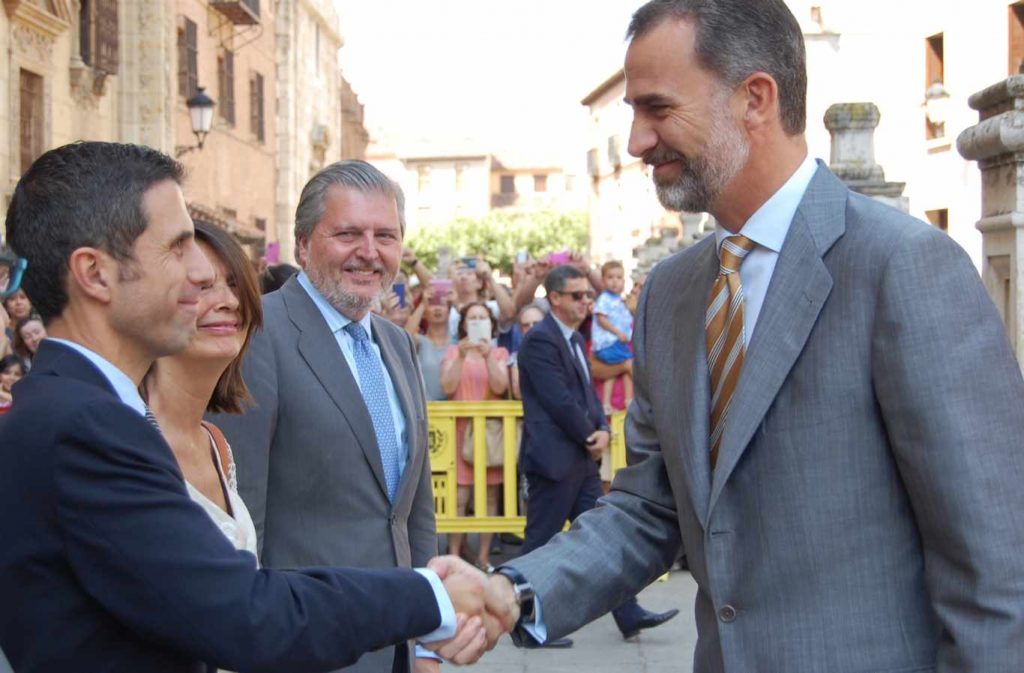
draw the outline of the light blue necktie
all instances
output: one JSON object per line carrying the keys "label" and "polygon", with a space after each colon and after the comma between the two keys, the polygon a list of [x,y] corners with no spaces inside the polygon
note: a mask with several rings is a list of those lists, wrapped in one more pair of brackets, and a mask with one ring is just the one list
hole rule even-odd
{"label": "light blue necktie", "polygon": [[362,325],[357,322],[351,322],[343,328],[354,341],[353,351],[359,376],[362,394],[371,417],[381,457],[389,499],[393,501],[396,493],[399,479],[399,447],[384,378],[384,373],[381,361],[373,350],[368,336]]}

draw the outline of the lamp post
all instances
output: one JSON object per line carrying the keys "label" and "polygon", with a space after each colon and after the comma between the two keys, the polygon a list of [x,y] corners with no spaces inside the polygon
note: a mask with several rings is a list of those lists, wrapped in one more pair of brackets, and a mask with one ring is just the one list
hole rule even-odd
{"label": "lamp post", "polygon": [[185,102],[189,113],[192,130],[197,139],[197,144],[190,146],[177,146],[175,154],[176,159],[190,151],[203,148],[203,143],[211,128],[215,101],[205,93],[204,87],[197,87],[197,92]]}

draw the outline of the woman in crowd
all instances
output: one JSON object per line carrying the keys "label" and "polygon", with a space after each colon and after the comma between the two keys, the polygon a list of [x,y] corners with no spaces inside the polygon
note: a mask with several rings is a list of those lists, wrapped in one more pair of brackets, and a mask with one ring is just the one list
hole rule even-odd
{"label": "woman in crowd", "polygon": [[[508,389],[507,350],[492,346],[492,338],[485,341],[473,341],[468,336],[470,323],[489,323],[491,337],[497,333],[497,321],[489,308],[481,302],[471,302],[462,307],[458,324],[458,343],[448,347],[442,367],[441,386],[450,399],[460,401],[481,401],[503,398]],[[456,426],[457,446],[456,454],[458,494],[457,511],[460,516],[466,515],[473,487],[473,467],[463,459],[462,450],[469,424],[468,419],[459,419]],[[487,514],[494,517],[498,515],[499,489],[502,479],[502,466],[487,468]],[[489,557],[493,533],[482,533],[476,565],[483,569],[490,569]],[[449,554],[460,555],[465,535],[449,534]]]}
{"label": "woman in crowd", "polygon": [[[448,399],[441,385],[442,363],[451,344],[448,331],[448,317],[450,302],[450,297],[437,297],[432,287],[428,286],[423,291],[423,298],[407,321],[405,327],[416,346],[418,358],[426,390],[428,401],[442,401]],[[426,334],[420,334],[418,328],[424,318],[427,325]]]}
{"label": "woman in crowd", "polygon": [[2,357],[13,354],[13,331],[11,328],[11,322],[5,309],[0,306],[0,357]]}
{"label": "woman in crowd", "polygon": [[20,288],[2,301],[4,308],[7,312],[12,323],[27,319],[33,314],[33,308],[30,301],[24,291]]}
{"label": "woman in crowd", "polygon": [[8,355],[0,359],[0,415],[7,413],[10,409],[13,401],[12,386],[24,376],[24,369],[20,359],[14,355]]}
{"label": "woman in crowd", "polygon": [[[532,327],[544,319],[545,313],[542,308],[534,304],[529,304],[520,311],[517,323],[523,339]],[[510,383],[512,391],[512,395],[514,399],[518,400],[522,399],[519,381],[519,372],[517,360],[517,352],[509,358]]]}
{"label": "woman in crowd", "polygon": [[215,277],[210,285],[202,289],[197,316],[197,332],[183,352],[157,360],[143,382],[142,391],[182,471],[190,497],[202,507],[236,548],[257,554],[257,539],[252,520],[238,493],[230,449],[219,429],[202,419],[205,412],[240,413],[249,395],[241,376],[241,361],[253,332],[261,323],[260,285],[245,253],[229,234],[213,225],[198,221],[195,225],[197,242],[215,270]]}
{"label": "woman in crowd", "polygon": [[38,348],[39,343],[48,335],[40,318],[33,315],[19,321],[15,324],[13,345],[15,354],[20,357],[26,372],[31,368],[31,363]]}

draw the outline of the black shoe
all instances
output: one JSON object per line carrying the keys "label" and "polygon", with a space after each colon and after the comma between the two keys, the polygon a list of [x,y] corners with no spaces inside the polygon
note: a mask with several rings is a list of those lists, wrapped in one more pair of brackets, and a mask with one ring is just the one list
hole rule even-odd
{"label": "black shoe", "polygon": [[553,640],[546,642],[539,647],[548,648],[555,648],[559,649],[566,648],[571,648],[573,645],[573,641],[568,638],[563,638],[559,639]]}
{"label": "black shoe", "polygon": [[617,626],[622,634],[624,639],[628,640],[637,636],[641,630],[656,627],[672,619],[679,613],[679,609],[671,609],[665,612],[659,613],[654,613],[638,607],[639,609],[635,616],[627,622],[614,613],[613,614]]}

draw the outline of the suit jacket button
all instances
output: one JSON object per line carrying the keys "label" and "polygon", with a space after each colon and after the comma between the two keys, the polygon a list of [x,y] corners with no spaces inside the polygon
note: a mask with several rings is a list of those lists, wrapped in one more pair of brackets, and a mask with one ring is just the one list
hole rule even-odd
{"label": "suit jacket button", "polygon": [[737,612],[733,606],[729,605],[725,605],[720,609],[719,613],[719,617],[722,622],[729,623],[733,622],[736,618]]}

